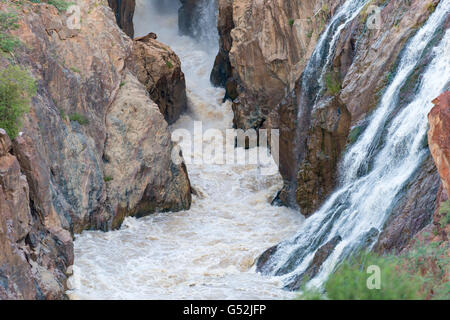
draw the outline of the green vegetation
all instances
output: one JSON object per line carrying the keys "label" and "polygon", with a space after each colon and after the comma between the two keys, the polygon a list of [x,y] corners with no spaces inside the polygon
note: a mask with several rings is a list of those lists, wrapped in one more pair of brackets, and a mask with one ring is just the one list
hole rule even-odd
{"label": "green vegetation", "polygon": [[169,59],[168,61],[167,59],[166,64],[169,69],[173,68],[173,65],[171,61]]}
{"label": "green vegetation", "polygon": [[81,70],[75,67],[70,67],[70,70],[76,73],[77,73],[81,74]]}
{"label": "green vegetation", "polygon": [[432,3],[434,2],[429,2],[427,5],[427,9],[430,14],[434,12],[436,8],[437,4]]}
{"label": "green vegetation", "polygon": [[348,136],[348,142],[349,144],[353,144],[357,140],[360,135],[362,131],[362,127],[360,126],[356,127],[354,127],[350,132]]}
{"label": "green vegetation", "polygon": [[84,116],[78,113],[74,113],[69,115],[69,120],[72,121],[78,122],[81,125],[87,125],[89,123],[88,119]]}
{"label": "green vegetation", "polygon": [[[449,258],[446,253],[447,248],[441,246],[438,242],[425,245],[416,243],[415,247],[406,254],[381,256],[371,252],[366,252],[344,261],[330,277],[324,286],[324,293],[314,289],[303,289],[298,299],[322,299],[341,300],[345,299],[358,300],[399,300],[422,299],[450,299],[450,284],[448,280]],[[369,289],[367,284],[374,273],[368,271],[369,266],[379,267],[380,273],[380,288]]]}
{"label": "green vegetation", "polygon": [[439,222],[441,227],[442,228],[443,228],[450,223],[450,200],[444,202],[442,202],[439,209],[439,213],[441,216],[441,218]]}
{"label": "green vegetation", "polygon": [[104,179],[105,182],[109,182],[115,179],[112,178],[114,177],[109,176],[105,176]]}
{"label": "green vegetation", "polygon": [[12,140],[17,136],[17,135],[21,126],[21,118],[29,109],[29,103],[31,102],[31,98],[36,94],[36,82],[30,73],[25,69],[17,65],[11,65],[0,70],[0,128],[4,128]]}
{"label": "green vegetation", "polygon": [[0,50],[7,53],[11,53],[14,49],[20,45],[20,42],[17,37],[13,36],[8,33],[9,31],[18,29],[18,18],[16,13],[8,12],[0,12]]}
{"label": "green vegetation", "polygon": [[295,21],[294,19],[289,19],[289,25],[292,27],[294,25]]}
{"label": "green vegetation", "polygon": [[341,89],[341,82],[339,74],[336,72],[330,72],[332,71],[325,73],[325,84],[327,89],[327,93],[331,95],[335,95],[339,93]]}
{"label": "green vegetation", "polygon": [[[420,291],[422,284],[421,278],[416,274],[411,274],[401,271],[401,261],[394,256],[378,256],[372,253],[361,256],[355,259],[344,262],[332,276],[330,277],[325,286],[328,298],[333,300],[352,299],[364,300],[419,299],[424,298]],[[367,284],[367,280],[370,275],[367,272],[367,267],[373,265],[378,266],[381,271],[381,289],[368,289]]]}
{"label": "green vegetation", "polygon": [[74,3],[63,1],[65,0],[48,0],[47,3],[56,7],[59,12],[63,12],[67,10],[69,6],[73,4]]}

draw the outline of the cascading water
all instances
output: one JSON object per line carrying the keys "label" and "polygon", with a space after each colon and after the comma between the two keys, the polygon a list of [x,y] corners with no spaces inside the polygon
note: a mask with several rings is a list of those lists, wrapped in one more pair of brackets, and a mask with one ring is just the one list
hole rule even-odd
{"label": "cascading water", "polygon": [[336,236],[340,236],[341,240],[323,264],[318,274],[308,284],[318,286],[324,282],[340,261],[359,249],[373,245],[376,238],[390,212],[395,201],[408,181],[421,164],[429,151],[424,144],[427,128],[426,116],[432,106],[431,101],[450,87],[450,56],[448,55],[450,43],[450,30],[446,30],[440,42],[432,51],[433,58],[418,80],[417,89],[411,102],[404,106],[401,111],[396,110],[400,90],[419,62],[424,51],[430,44],[450,12],[450,0],[442,0],[425,24],[407,44],[401,56],[395,76],[386,90],[377,109],[370,118],[370,123],[358,140],[345,154],[341,168],[341,187],[337,189],[314,215],[306,220],[296,236],[279,244],[268,262],[264,265],[263,272],[279,275],[288,286],[299,279],[308,267],[318,249]]}
{"label": "cascading water", "polygon": [[[293,297],[292,293],[282,290],[280,281],[274,277],[264,276],[255,272],[253,265],[255,260],[263,250],[277,243],[298,229],[303,220],[298,213],[287,208],[270,206],[270,202],[283,183],[280,174],[260,175],[258,165],[243,165],[187,164],[190,180],[197,194],[189,211],[157,214],[141,219],[127,218],[120,230],[106,233],[100,232],[84,232],[76,237],[74,274],[69,280],[69,296],[74,299],[275,299]],[[189,105],[189,111],[172,126],[173,130],[183,128],[193,132],[194,120],[202,121],[203,129],[214,128],[222,130],[232,127],[232,114],[230,102],[222,104],[224,89],[211,87],[209,76],[218,48],[215,13],[210,7],[213,1],[206,1],[200,11],[201,30],[197,33],[197,41],[190,37],[178,35],[177,1],[138,0],[134,23],[137,37],[152,32],[157,33],[159,40],[169,45],[180,57],[186,80]],[[182,144],[183,154],[188,154],[186,146]]]}
{"label": "cascading water", "polygon": [[[296,157],[296,165],[297,169],[304,156],[306,143],[307,133],[309,126],[312,111],[323,89],[323,79],[328,69],[334,54],[335,47],[342,30],[359,14],[370,0],[347,0],[343,5],[338,8],[336,13],[334,14],[325,30],[320,37],[312,54],[306,66],[301,79],[302,83],[299,97],[300,99],[297,113],[296,140],[294,153]],[[289,198],[289,203],[296,205],[295,187],[290,187]]]}

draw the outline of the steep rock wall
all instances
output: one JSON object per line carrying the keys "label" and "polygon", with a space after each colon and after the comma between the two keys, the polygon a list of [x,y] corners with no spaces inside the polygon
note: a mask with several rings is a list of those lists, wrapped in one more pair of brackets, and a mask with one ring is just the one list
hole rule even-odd
{"label": "steep rock wall", "polygon": [[0,61],[2,68],[12,63],[28,68],[36,80],[38,89],[30,105],[30,111],[24,117],[20,135],[12,141],[2,132],[0,159],[2,191],[0,197],[0,247],[5,248],[0,256],[0,299],[63,299],[67,268],[73,263],[72,235],[88,228],[106,230],[119,227],[126,216],[131,215],[139,217],[157,211],[175,211],[189,208],[191,200],[190,184],[184,164],[177,165],[171,161],[172,145],[168,125],[158,107],[151,99],[145,86],[138,80],[133,66],[128,67],[127,62],[135,49],[132,40],[118,28],[112,10],[100,1],[78,0],[81,11],[81,29],[70,29],[68,16],[51,5],[26,2],[17,5],[11,1],[0,2],[0,11],[17,13],[19,28],[12,32],[23,44],[11,57],[3,56]]}

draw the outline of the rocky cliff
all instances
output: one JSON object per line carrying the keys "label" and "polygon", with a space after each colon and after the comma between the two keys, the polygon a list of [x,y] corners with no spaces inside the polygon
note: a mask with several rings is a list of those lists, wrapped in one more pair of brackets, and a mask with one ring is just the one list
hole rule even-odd
{"label": "rocky cliff", "polygon": [[132,38],[134,37],[134,31],[133,18],[136,5],[136,0],[108,0],[108,2],[115,15],[117,23],[119,26],[126,34]]}
{"label": "rocky cliff", "polygon": [[[33,97],[29,111],[24,117],[20,135],[11,142],[2,130],[1,137],[1,209],[0,244],[2,248],[0,264],[0,298],[63,298],[66,269],[73,263],[72,235],[86,229],[108,230],[119,227],[125,216],[142,216],[157,211],[168,211],[188,209],[191,201],[190,184],[184,164],[176,165],[171,161],[172,144],[167,122],[160,110],[168,110],[164,113],[171,122],[180,114],[170,103],[172,98],[185,107],[184,77],[178,69],[178,59],[169,48],[159,44],[143,51],[140,43],[135,43],[118,27],[113,12],[101,1],[78,0],[81,15],[80,28],[74,28],[75,17],[52,5],[24,2],[18,5],[9,0],[0,4],[0,12],[10,12],[17,16],[18,29],[10,32],[23,44],[12,54],[1,58],[2,68],[13,63],[29,69],[37,83],[37,94]],[[174,65],[171,69],[165,62],[165,68],[146,68],[148,61],[168,61],[168,56]],[[157,79],[153,82],[142,80],[140,69],[130,62],[136,55],[148,78]],[[170,97],[172,85],[178,93],[177,97]]]}
{"label": "rocky cliff", "polygon": [[[355,141],[365,124],[366,115],[376,106],[383,90],[388,83],[404,44],[426,20],[439,1],[424,2],[419,0],[405,1],[371,1],[342,30],[337,40],[326,71],[325,88],[319,92],[313,93],[318,88],[303,88],[302,78],[306,66],[325,27],[344,1],[303,1],[299,2],[283,1],[223,0],[218,2],[219,8],[218,26],[220,37],[220,48],[211,77],[215,85],[224,85],[227,90],[227,98],[233,99],[234,125],[239,128],[280,128],[280,170],[286,184],[279,197],[283,203],[300,208],[302,214],[308,216],[316,210],[335,187],[340,156],[347,146]],[[381,28],[367,28],[370,4],[380,6],[382,21]],[[408,93],[405,89],[402,104],[407,103]],[[314,102],[304,98],[317,94]],[[326,58],[325,51],[319,59]]]}

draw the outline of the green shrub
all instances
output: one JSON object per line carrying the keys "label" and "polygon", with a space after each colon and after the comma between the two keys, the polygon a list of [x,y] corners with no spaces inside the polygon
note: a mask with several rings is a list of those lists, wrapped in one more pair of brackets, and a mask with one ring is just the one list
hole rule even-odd
{"label": "green shrub", "polygon": [[31,98],[36,94],[36,83],[34,79],[27,70],[17,65],[11,65],[6,68],[0,69],[0,127],[6,130],[11,139],[14,139],[18,134],[21,124],[21,118],[29,109],[29,103],[31,102]]}
{"label": "green shrub", "polygon": [[448,224],[450,223],[450,200],[447,201],[443,202],[442,202],[439,209],[439,214],[441,214],[441,218],[439,222],[440,222],[441,228],[443,228]]}
{"label": "green shrub", "polygon": [[111,176],[105,176],[104,179],[105,182],[109,182],[115,179]]}
{"label": "green shrub", "polygon": [[69,6],[73,4],[74,3],[63,1],[65,0],[48,0],[47,3],[56,7],[59,12],[62,12],[67,10]]}
{"label": "green shrub", "polygon": [[84,116],[78,113],[74,113],[69,115],[69,120],[72,121],[78,122],[81,125],[87,125],[89,123],[88,119]]}
{"label": "green shrub", "polygon": [[16,13],[6,12],[0,12],[0,50],[4,52],[10,53],[17,47],[21,44],[18,38],[9,34],[9,31],[18,29],[18,18]]}
{"label": "green shrub", "polygon": [[327,93],[331,95],[335,95],[339,93],[341,89],[341,82],[339,74],[336,72],[327,72],[325,75],[325,84],[327,89]]}
{"label": "green shrub", "polygon": [[[424,298],[424,294],[420,293],[425,281],[420,275],[413,273],[405,272],[402,267],[403,262],[400,258],[393,256],[379,256],[373,253],[365,253],[355,258],[347,260],[339,266],[335,273],[331,275],[325,285],[325,289],[327,298],[335,300],[394,300],[399,299],[403,300],[418,299]],[[375,265],[379,267],[381,271],[381,289],[369,289],[367,285],[367,279],[371,275],[367,273],[367,266]]]}
{"label": "green shrub", "polygon": [[355,143],[359,137],[362,131],[362,127],[360,126],[356,127],[354,127],[350,132],[348,136],[348,143],[351,144]]}

